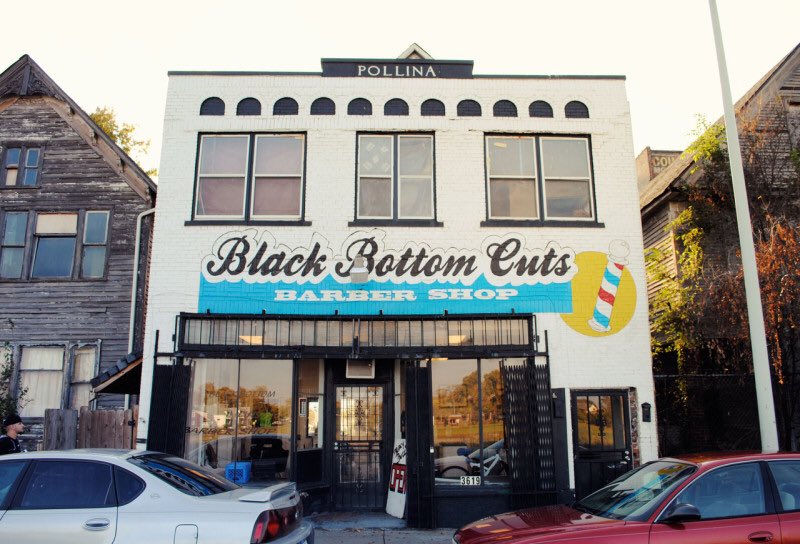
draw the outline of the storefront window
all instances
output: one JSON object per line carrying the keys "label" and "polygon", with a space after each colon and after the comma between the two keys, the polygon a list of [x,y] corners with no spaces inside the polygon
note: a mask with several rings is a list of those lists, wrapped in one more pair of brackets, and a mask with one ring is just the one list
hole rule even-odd
{"label": "storefront window", "polygon": [[321,425],[322,388],[321,367],[322,361],[318,359],[298,360],[298,392],[296,449],[300,451],[318,448],[322,446]]}
{"label": "storefront window", "polygon": [[249,462],[251,480],[288,479],[290,451],[292,392],[292,360],[197,359],[193,362],[192,395],[189,406],[186,444],[185,449],[187,459],[212,468],[223,474],[229,464],[235,461]]}
{"label": "storefront window", "polygon": [[479,476],[467,481],[471,486],[508,481],[508,461],[505,441],[503,367],[527,364],[525,359],[471,359],[467,360],[435,360],[431,363],[432,377],[434,436],[434,467],[437,484],[461,483],[461,476]]}

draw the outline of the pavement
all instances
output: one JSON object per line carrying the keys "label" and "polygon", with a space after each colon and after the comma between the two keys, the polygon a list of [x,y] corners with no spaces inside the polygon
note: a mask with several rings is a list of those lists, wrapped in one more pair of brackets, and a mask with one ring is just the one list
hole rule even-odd
{"label": "pavement", "polygon": [[428,529],[414,529],[406,527],[405,520],[398,519],[381,512],[327,512],[306,516],[307,520],[313,522],[315,526],[315,544],[407,544],[411,543],[432,544],[451,544],[454,529],[450,528]]}

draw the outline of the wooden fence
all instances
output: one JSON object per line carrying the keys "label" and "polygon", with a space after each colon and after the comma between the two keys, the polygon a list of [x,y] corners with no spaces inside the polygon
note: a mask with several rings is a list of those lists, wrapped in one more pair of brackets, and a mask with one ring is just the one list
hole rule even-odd
{"label": "wooden fence", "polygon": [[47,409],[45,413],[43,442],[42,448],[46,450],[59,450],[76,448],[101,448],[134,449],[135,445],[138,416],[138,405],[126,410],[90,410],[86,407],[82,407],[80,411],[68,409]]}

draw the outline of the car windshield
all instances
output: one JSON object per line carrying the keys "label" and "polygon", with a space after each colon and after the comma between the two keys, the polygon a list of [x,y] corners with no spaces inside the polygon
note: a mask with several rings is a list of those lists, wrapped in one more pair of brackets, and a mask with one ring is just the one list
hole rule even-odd
{"label": "car windshield", "polygon": [[184,493],[194,496],[207,496],[238,489],[238,485],[222,478],[210,471],[193,463],[177,457],[158,453],[152,453],[131,457],[128,461],[155,476]]}
{"label": "car windshield", "polygon": [[672,490],[696,470],[694,465],[673,461],[662,460],[647,464],[618,478],[596,492],[573,504],[575,509],[595,515],[609,518],[641,521],[647,519],[656,507]]}

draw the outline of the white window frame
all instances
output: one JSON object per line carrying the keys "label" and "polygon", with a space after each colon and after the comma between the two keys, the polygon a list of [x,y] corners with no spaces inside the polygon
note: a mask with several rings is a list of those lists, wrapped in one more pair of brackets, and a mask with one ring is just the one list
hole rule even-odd
{"label": "white window frame", "polygon": [[[195,200],[194,219],[199,221],[214,220],[244,220],[246,211],[246,203],[248,192],[248,171],[251,160],[250,152],[251,144],[251,135],[246,133],[229,134],[203,134],[200,138],[200,143],[197,155],[197,173],[195,183]],[[241,211],[241,215],[212,215],[199,213],[201,188],[200,181],[201,177],[208,178],[224,178],[241,177],[243,185]],[[244,172],[240,173],[216,173],[213,175],[203,176],[201,172],[204,144],[205,138],[245,138],[246,142],[246,150],[244,166]]]}
{"label": "white window frame", "polygon": [[[249,214],[251,219],[256,220],[291,220],[295,221],[299,220],[303,217],[305,182],[305,161],[306,139],[304,134],[294,133],[271,133],[267,134],[255,134],[252,141],[253,155],[252,165],[250,179],[245,188],[245,196],[250,193],[250,207]],[[300,178],[299,191],[299,202],[298,213],[294,215],[258,215],[254,213],[255,198],[256,177],[267,178]],[[256,174],[256,165],[258,162],[258,142],[259,138],[296,138],[301,140],[302,144],[302,149],[299,174],[291,173],[284,174],[280,173]]]}
{"label": "white window frame", "polygon": [[[487,209],[487,216],[489,220],[510,221],[536,221],[540,220],[539,211],[542,203],[541,199],[540,182],[538,174],[539,152],[535,135],[513,134],[487,134],[485,138],[485,144],[487,183],[486,191],[488,208]],[[522,217],[520,216],[492,216],[491,186],[493,178],[498,179],[509,179],[532,180],[534,188],[535,204],[534,215]],[[496,139],[508,139],[529,140],[532,147],[533,157],[533,176],[517,175],[507,175],[503,174],[493,175],[491,172],[491,165],[490,142]]]}
{"label": "white window frame", "polygon": [[[356,215],[356,220],[377,220],[397,222],[420,220],[434,220],[436,216],[435,207],[435,185],[436,181],[435,154],[435,139],[433,134],[395,132],[386,132],[384,133],[362,133],[358,134],[356,161],[357,190]],[[429,139],[431,143],[431,149],[432,171],[430,176],[414,175],[405,175],[401,177],[412,179],[430,180],[431,188],[431,213],[427,216],[401,216],[401,204],[402,193],[400,185],[400,167],[401,155],[399,151],[399,142],[401,138],[420,138]],[[368,138],[381,137],[389,139],[391,143],[391,173],[388,175],[361,174],[360,169],[360,160],[362,145],[362,138]],[[385,216],[371,215],[360,215],[362,192],[362,178],[390,179],[390,214]]]}
{"label": "white window frame", "polygon": [[588,171],[588,177],[569,177],[561,176],[549,178],[549,181],[584,182],[588,183],[589,203],[589,209],[590,215],[586,217],[560,216],[549,216],[547,212],[547,186],[548,178],[546,170],[546,164],[540,149],[538,150],[541,164],[542,178],[541,183],[542,205],[545,220],[566,221],[595,222],[594,183],[592,172],[592,163],[589,145],[589,139],[584,137],[565,137],[541,136],[539,139],[539,147],[545,140],[558,141],[570,140],[577,141],[583,141],[585,146],[586,156]]}

